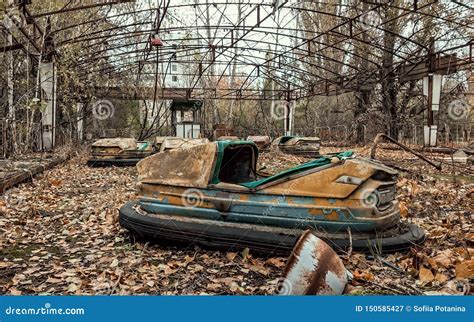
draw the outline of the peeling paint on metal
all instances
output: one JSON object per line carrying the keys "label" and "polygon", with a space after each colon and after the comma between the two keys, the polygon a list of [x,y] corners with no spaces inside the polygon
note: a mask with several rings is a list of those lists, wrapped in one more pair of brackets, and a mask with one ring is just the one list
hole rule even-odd
{"label": "peeling paint on metal", "polygon": [[342,294],[348,281],[348,274],[341,260],[334,251],[324,242],[313,234],[308,229],[301,237],[297,243],[288,261],[283,277],[289,286],[285,290],[286,293],[279,292],[283,295],[335,295]]}

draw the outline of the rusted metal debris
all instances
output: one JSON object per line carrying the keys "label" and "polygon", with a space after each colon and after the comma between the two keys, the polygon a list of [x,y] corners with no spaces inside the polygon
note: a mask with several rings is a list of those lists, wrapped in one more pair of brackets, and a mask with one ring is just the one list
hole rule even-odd
{"label": "rusted metal debris", "polygon": [[96,141],[92,144],[92,148],[109,148],[116,147],[121,149],[122,150],[128,150],[135,149],[137,145],[137,140],[132,138],[104,138],[106,139],[101,139],[97,141]]}
{"label": "rusted metal debris", "polygon": [[134,166],[139,160],[156,153],[155,149],[152,142],[142,141],[138,141],[132,138],[107,138],[96,141],[92,144],[91,151],[91,157],[87,163],[90,166]]}
{"label": "rusted metal debris", "polygon": [[190,138],[167,137],[166,137],[161,144],[159,150],[161,152],[167,151],[175,149],[187,148],[192,147],[198,145],[209,143],[209,140],[205,138],[196,139]]}
{"label": "rusted metal debris", "polygon": [[378,145],[384,138],[388,140],[390,142],[397,145],[407,151],[413,154],[422,160],[426,162],[434,167],[439,170],[443,169],[442,168],[441,164],[437,164],[427,158],[421,154],[417,152],[405,145],[399,142],[387,135],[383,133],[379,133],[374,140],[374,143],[371,150],[371,157],[372,159],[376,159],[376,150]]}
{"label": "rusted metal debris", "polygon": [[333,249],[327,244],[312,233],[311,230],[307,230],[299,239],[290,256],[284,273],[283,280],[277,292],[281,295],[338,295],[343,294],[348,281],[352,278],[351,274],[344,266],[342,261]]}
{"label": "rusted metal debris", "polygon": [[276,139],[272,142],[272,145],[278,147],[279,150],[284,153],[289,154],[308,157],[317,157],[321,154],[319,154],[321,142],[320,138],[316,137],[301,137],[287,136],[283,136]]}
{"label": "rusted metal debris", "polygon": [[247,139],[247,141],[251,141],[255,143],[257,146],[259,150],[261,150],[265,149],[270,145],[271,141],[270,137],[268,136],[248,136]]}
{"label": "rusted metal debris", "polygon": [[217,138],[217,141],[237,141],[241,139],[237,136],[221,136]]}

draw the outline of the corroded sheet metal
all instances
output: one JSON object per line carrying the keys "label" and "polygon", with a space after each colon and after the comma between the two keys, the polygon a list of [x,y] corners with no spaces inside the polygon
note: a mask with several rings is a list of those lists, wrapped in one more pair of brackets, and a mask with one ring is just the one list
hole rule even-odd
{"label": "corroded sheet metal", "polygon": [[251,141],[255,143],[258,147],[260,149],[267,147],[271,142],[271,140],[269,136],[248,136],[247,139],[247,141]]}
{"label": "corroded sheet metal", "polygon": [[185,187],[189,187],[206,188],[214,170],[214,162],[218,146],[214,143],[207,144],[202,144],[187,148],[176,149],[163,153],[159,153],[146,158],[139,162],[137,166],[140,181],[144,182]]}
{"label": "corroded sheet metal", "polygon": [[165,140],[169,138],[173,138],[174,137],[162,136],[158,136],[154,138],[153,142],[155,146],[156,146],[158,151],[160,150],[161,146]]}
{"label": "corroded sheet metal", "polygon": [[236,141],[240,140],[239,137],[235,136],[221,136],[217,138],[217,141]]}
{"label": "corroded sheet metal", "polygon": [[282,144],[287,146],[300,145],[305,145],[305,144],[318,146],[319,147],[320,142],[320,138],[316,137],[295,137]]}
{"label": "corroded sheet metal", "polygon": [[197,145],[209,143],[209,140],[205,138],[197,139],[181,138],[171,137],[167,137],[162,143],[160,148],[160,152],[163,152],[169,150],[181,148],[187,148],[192,147]]}
{"label": "corroded sheet metal", "polygon": [[122,149],[123,150],[132,149],[136,149],[137,145],[137,140],[132,138],[104,138],[106,139],[101,139],[97,141],[92,144],[92,147],[118,147]]}
{"label": "corroded sheet metal", "polygon": [[286,266],[284,274],[283,281],[279,290],[279,294],[284,295],[338,295],[343,294],[345,287],[348,282],[350,274],[343,265],[342,261],[331,247],[307,230],[301,237],[294,248]]}
{"label": "corroded sheet metal", "polygon": [[[360,187],[365,188],[376,189],[377,184],[373,181],[373,187],[364,187],[372,184],[369,178],[378,170],[386,172],[390,174],[396,175],[397,171],[375,162],[358,158],[356,159],[349,159],[342,161],[337,160],[336,163],[330,166],[330,170],[323,167],[318,169],[322,171],[317,171],[293,178],[292,180],[285,180],[273,182],[271,186],[263,187],[262,192],[270,194],[278,194],[282,191],[288,191],[287,194],[303,196],[309,196],[333,198],[341,199],[347,198]],[[355,177],[363,181],[362,185],[355,185],[340,183],[336,180],[344,175]]]}

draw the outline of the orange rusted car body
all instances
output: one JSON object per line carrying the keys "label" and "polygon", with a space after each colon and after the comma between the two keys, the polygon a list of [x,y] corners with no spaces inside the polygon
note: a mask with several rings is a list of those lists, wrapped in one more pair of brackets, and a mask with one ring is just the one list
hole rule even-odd
{"label": "orange rusted car body", "polygon": [[[419,228],[399,225],[400,215],[399,204],[395,197],[396,171],[378,162],[354,157],[348,152],[329,157],[323,157],[267,178],[258,178],[255,170],[259,151],[251,141],[220,141],[154,155],[143,160],[137,166],[139,175],[138,194],[140,200],[123,205],[120,214],[120,221],[123,226],[133,232],[143,235],[178,241],[192,240],[199,243],[225,247],[248,247],[258,250],[279,253],[289,252],[303,231],[310,228],[315,235],[332,243],[341,249],[349,247],[364,249],[370,245],[375,246],[380,236],[383,247],[398,251],[413,242],[422,240],[424,236]],[[407,233],[414,237],[408,238]]]}

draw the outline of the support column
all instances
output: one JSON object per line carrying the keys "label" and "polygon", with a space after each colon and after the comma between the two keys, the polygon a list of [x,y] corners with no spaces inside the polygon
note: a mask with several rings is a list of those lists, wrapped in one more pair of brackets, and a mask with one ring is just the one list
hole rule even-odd
{"label": "support column", "polygon": [[40,73],[41,87],[45,93],[46,97],[45,98],[47,105],[44,111],[42,111],[42,149],[48,151],[53,149],[55,145],[56,101],[56,70],[54,61],[52,62],[42,62],[39,67]]}
{"label": "support column", "polygon": [[83,109],[83,103],[78,103],[76,104],[77,112],[77,138],[79,143],[82,143],[83,139],[83,114],[84,116]]}
{"label": "support column", "polygon": [[284,122],[284,135],[286,136],[290,136],[294,134],[294,116],[295,104],[294,102],[290,100],[289,95],[288,97],[285,105]]}
{"label": "support column", "polygon": [[[16,137],[16,116],[14,102],[14,72],[13,51],[10,50],[7,54],[7,88],[8,116],[7,118],[10,125],[10,139],[13,145],[13,151],[16,151],[17,146]],[[13,46],[13,41],[12,30],[8,30],[7,41],[9,46]],[[14,0],[9,0],[7,5],[11,8],[14,4]],[[11,20],[9,21],[10,29],[13,28],[13,21]]]}
{"label": "support column", "polygon": [[438,111],[439,109],[440,97],[442,81],[442,75],[438,74],[435,74],[436,66],[435,43],[434,38],[430,38],[430,46],[428,58],[428,75],[423,78],[423,93],[427,98],[427,124],[424,128],[424,146],[437,146],[437,125],[434,124],[434,115],[433,111]]}
{"label": "support column", "polygon": [[427,124],[424,128],[424,146],[437,146],[437,125],[434,124],[434,111],[439,111],[440,98],[442,82],[442,75],[438,74],[430,74],[423,78],[423,92],[426,97],[427,95]]}
{"label": "support column", "polygon": [[294,102],[292,102],[288,101],[285,107],[284,124],[284,132],[286,136],[290,136],[294,134],[294,106],[295,106]]}

